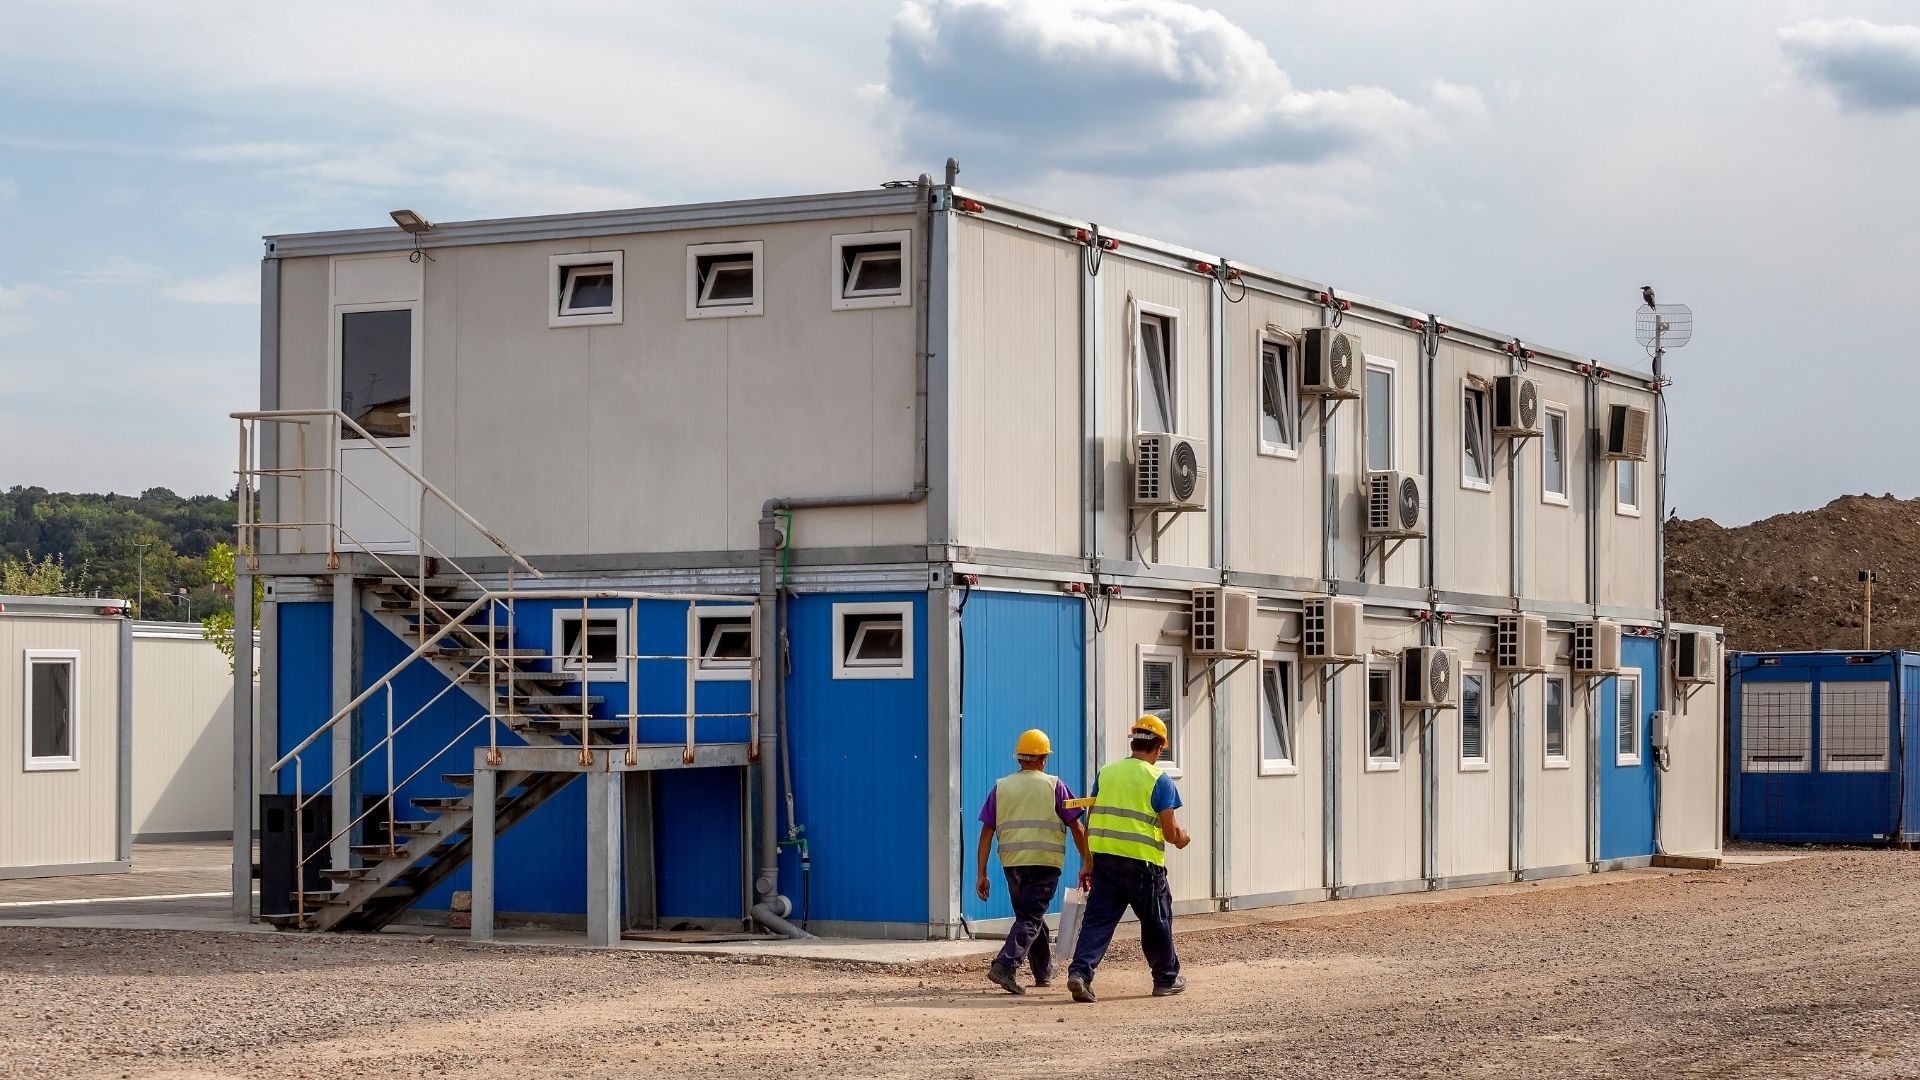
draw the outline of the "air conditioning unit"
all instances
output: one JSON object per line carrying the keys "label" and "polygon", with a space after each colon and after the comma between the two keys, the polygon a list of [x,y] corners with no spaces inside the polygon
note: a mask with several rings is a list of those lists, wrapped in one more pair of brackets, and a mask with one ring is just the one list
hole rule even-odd
{"label": "air conditioning unit", "polygon": [[1302,395],[1335,398],[1355,398],[1361,396],[1358,372],[1363,360],[1360,340],[1353,335],[1327,327],[1311,327],[1303,332],[1299,390]]}
{"label": "air conditioning unit", "polygon": [[1503,671],[1514,672],[1540,672],[1546,669],[1546,621],[1541,617],[1519,614],[1508,614],[1497,617],[1495,667]]}
{"label": "air conditioning unit", "polygon": [[1673,657],[1673,674],[1676,681],[1688,683],[1714,683],[1717,667],[1715,640],[1711,634],[1692,631],[1675,632],[1670,641]]}
{"label": "air conditioning unit", "polygon": [[1603,432],[1603,456],[1607,459],[1641,461],[1646,460],[1650,421],[1649,410],[1637,406],[1613,404],[1608,407],[1606,428]]}
{"label": "air conditioning unit", "polygon": [[1457,659],[1453,649],[1424,645],[1405,648],[1401,658],[1401,695],[1403,705],[1410,708],[1448,708],[1456,706],[1455,695]]}
{"label": "air conditioning unit", "polygon": [[1197,657],[1256,657],[1255,628],[1257,600],[1255,594],[1248,590],[1219,587],[1194,589],[1191,599],[1190,652]]}
{"label": "air conditioning unit", "polygon": [[1204,509],[1207,501],[1207,472],[1205,443],[1166,433],[1143,433],[1136,436],[1134,506],[1147,508],[1197,510]]}
{"label": "air conditioning unit", "polygon": [[1618,623],[1602,619],[1574,624],[1573,670],[1578,674],[1603,675],[1616,673],[1621,667],[1621,629]]}
{"label": "air conditioning unit", "polygon": [[1363,659],[1360,640],[1364,611],[1361,601],[1332,597],[1312,597],[1303,601],[1302,634],[1302,658],[1311,662],[1357,662]]}
{"label": "air conditioning unit", "polygon": [[1367,474],[1365,534],[1372,537],[1416,538],[1426,536],[1427,502],[1423,481],[1420,477],[1394,470],[1374,470]]}
{"label": "air conditioning unit", "polygon": [[1542,432],[1541,402],[1538,384],[1534,380],[1518,375],[1501,375],[1494,379],[1493,431],[1495,435],[1513,438],[1526,438],[1539,436]]}

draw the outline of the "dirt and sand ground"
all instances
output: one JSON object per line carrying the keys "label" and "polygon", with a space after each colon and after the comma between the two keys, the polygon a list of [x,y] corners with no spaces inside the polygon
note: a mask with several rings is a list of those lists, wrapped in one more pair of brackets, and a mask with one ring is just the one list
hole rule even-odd
{"label": "dirt and sand ground", "polygon": [[1193,986],[1182,998],[1153,999],[1136,949],[1120,948],[1099,976],[1100,1004],[1072,1005],[1061,985],[1013,998],[985,984],[977,964],[900,969],[471,945],[457,937],[321,937],[0,927],[0,1076],[664,1076],[1093,1077],[1920,1076],[1920,852],[1846,851],[1786,862],[1566,888],[1552,886],[1182,934],[1179,945]]}

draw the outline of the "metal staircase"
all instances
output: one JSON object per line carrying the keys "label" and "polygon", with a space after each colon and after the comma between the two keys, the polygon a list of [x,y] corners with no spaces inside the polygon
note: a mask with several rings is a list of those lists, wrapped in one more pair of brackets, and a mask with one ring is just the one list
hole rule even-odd
{"label": "metal staircase", "polygon": [[[528,561],[337,409],[241,414],[239,551],[256,570],[261,530],[290,529],[294,544],[304,545],[308,529],[324,528],[329,571],[341,565],[336,543],[380,569],[356,582],[353,602],[412,648],[407,657],[378,677],[272,765],[276,778],[292,772],[294,820],[322,797],[341,803],[357,778],[385,765],[385,795],[311,850],[296,827],[294,882],[307,880],[309,866],[328,861],[317,875],[334,887],[293,891],[291,913],[260,916],[281,929],[377,932],[464,865],[474,864],[475,937],[492,934],[493,841],[585,773],[590,791],[613,773],[699,766],[744,766],[759,759],[758,630],[746,711],[701,713],[696,706],[695,669],[700,663],[696,604],[706,602],[753,608],[754,598],[644,591],[526,589],[517,575],[543,576]],[[416,531],[412,534],[418,554],[390,558],[351,537],[339,520],[340,493],[351,487],[377,506],[379,501],[331,464],[309,468],[303,441],[299,468],[269,468],[253,463],[258,425],[296,425],[301,440],[316,429],[327,442],[322,461],[335,462],[340,429],[351,429],[419,485],[422,523],[429,494],[510,560],[504,575],[483,583]],[[522,599],[580,605],[579,653],[527,649],[516,639],[514,615]],[[329,483],[325,521],[270,522],[258,516],[252,485],[270,479],[304,485],[308,473],[323,474]],[[377,704],[384,704],[386,731],[309,791],[302,755],[357,715],[370,721]],[[481,705],[480,715],[441,741],[437,750],[400,762],[395,739],[422,721],[442,698],[456,689]],[[588,858],[590,932],[605,940],[617,916],[618,835]],[[678,655],[643,655],[636,644],[642,604],[661,601],[684,605],[687,637]],[[487,745],[471,752],[473,772],[441,772],[440,780],[466,794],[410,798],[411,809],[424,815],[401,817],[395,796],[466,743],[485,724]],[[673,713],[642,712],[641,664],[670,661],[684,677],[684,709]],[[603,657],[590,656],[589,612],[628,611],[617,660],[621,676],[595,677]],[[398,718],[395,680],[425,664],[445,679],[444,687]],[[699,742],[697,719],[744,716],[750,729],[746,742]],[[684,740],[670,744],[640,744],[640,720],[683,719]],[[610,716],[594,684],[625,682],[627,710]],[[612,829],[605,807],[589,799],[589,833]],[[351,842],[384,823],[385,842]]]}

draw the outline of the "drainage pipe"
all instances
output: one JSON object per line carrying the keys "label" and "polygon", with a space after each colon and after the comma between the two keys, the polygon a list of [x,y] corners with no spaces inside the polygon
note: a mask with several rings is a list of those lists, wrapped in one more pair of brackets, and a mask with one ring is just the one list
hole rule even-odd
{"label": "drainage pipe", "polygon": [[[930,177],[922,173],[918,181],[922,262],[916,300],[916,480],[910,491],[891,494],[791,497],[774,497],[764,500],[759,525],[759,546],[760,674],[759,700],[761,711],[784,721],[784,681],[780,644],[784,636],[781,614],[780,554],[791,539],[780,529],[777,514],[803,510],[912,505],[924,503],[928,496],[928,365],[929,361],[928,314],[931,255],[930,233],[932,186]],[[785,920],[792,910],[792,902],[779,893],[778,823],[783,723],[761,723],[758,759],[760,782],[758,861],[752,917],[765,928],[788,937],[801,938],[813,936]]]}

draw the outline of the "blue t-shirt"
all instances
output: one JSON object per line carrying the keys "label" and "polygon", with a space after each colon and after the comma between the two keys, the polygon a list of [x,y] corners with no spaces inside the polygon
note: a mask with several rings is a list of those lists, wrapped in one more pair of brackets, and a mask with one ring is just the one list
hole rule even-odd
{"label": "blue t-shirt", "polygon": [[[1150,800],[1152,809],[1157,813],[1182,808],[1183,802],[1171,776],[1163,772],[1158,778],[1152,792]],[[1098,797],[1098,780],[1093,784],[1092,795]]]}

